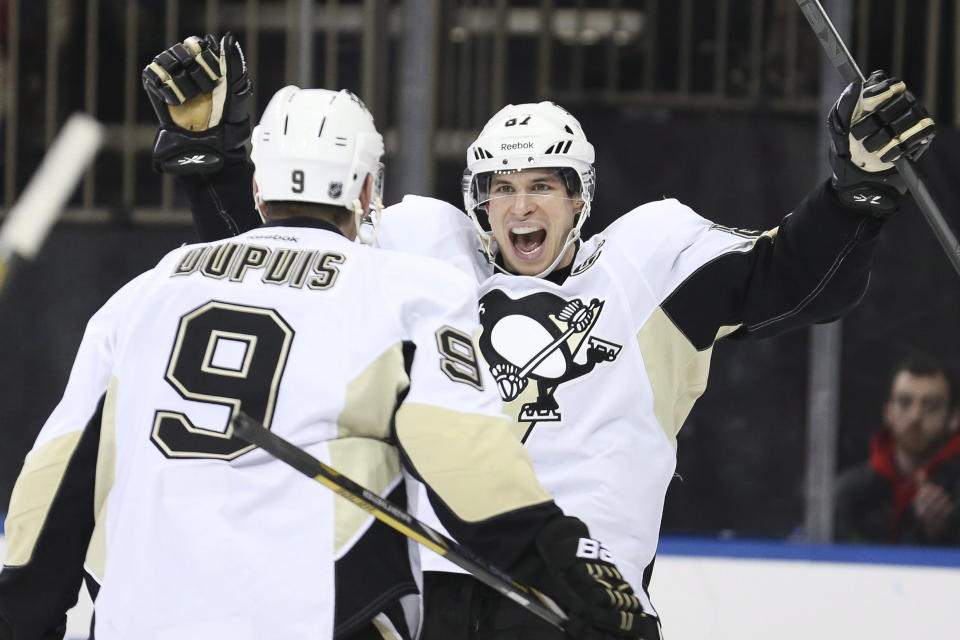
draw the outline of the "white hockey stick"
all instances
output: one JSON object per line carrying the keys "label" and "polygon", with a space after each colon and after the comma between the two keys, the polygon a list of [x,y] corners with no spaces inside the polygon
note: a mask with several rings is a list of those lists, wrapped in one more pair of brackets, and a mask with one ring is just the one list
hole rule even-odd
{"label": "white hockey stick", "polygon": [[261,448],[276,458],[315,480],[392,528],[428,548],[464,569],[475,577],[525,609],[563,630],[567,617],[548,597],[515,581],[503,572],[489,565],[460,544],[436,531],[375,493],[370,491],[267,429],[261,424],[241,411],[232,421],[233,435]]}
{"label": "white hockey stick", "polygon": [[33,260],[67,200],[74,190],[83,171],[87,167],[102,144],[104,136],[102,125],[86,114],[76,113],[70,117],[56,138],[20,197],[7,214],[0,231],[0,292],[4,287],[11,266],[16,259]]}

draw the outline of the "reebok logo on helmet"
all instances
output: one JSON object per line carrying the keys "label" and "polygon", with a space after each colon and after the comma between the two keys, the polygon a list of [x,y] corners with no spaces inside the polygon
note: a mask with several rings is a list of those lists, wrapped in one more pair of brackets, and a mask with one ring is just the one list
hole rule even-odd
{"label": "reebok logo on helmet", "polygon": [[501,151],[522,150],[531,149],[535,146],[533,142],[516,142],[512,143],[501,143]]}

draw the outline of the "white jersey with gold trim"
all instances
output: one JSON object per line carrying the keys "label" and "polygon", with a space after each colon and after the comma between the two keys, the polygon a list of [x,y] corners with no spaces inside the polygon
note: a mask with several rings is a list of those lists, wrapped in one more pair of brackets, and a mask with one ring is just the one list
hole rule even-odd
{"label": "white jersey with gold trim", "polygon": [[[473,524],[534,505],[551,504],[510,432],[488,371],[477,365],[473,347],[477,300],[473,281],[431,258],[370,249],[353,243],[326,226],[294,221],[253,230],[227,241],[181,247],[119,291],[90,321],[63,398],[43,428],[16,484],[7,521],[7,553],[0,577],[0,614],[20,637],[46,637],[78,593],[81,563],[95,592],[96,637],[100,640],[139,638],[329,638],[350,633],[391,605],[404,609],[405,638],[416,633],[418,569],[414,543],[277,460],[231,436],[230,412],[241,409],[316,457],[402,507],[413,508],[400,455],[433,488],[452,513]],[[480,439],[493,441],[495,457],[476,456]]]}
{"label": "white jersey with gold trim", "polygon": [[[727,228],[710,222],[674,199],[647,203],[623,215],[602,232],[579,244],[571,266],[542,279],[494,272],[466,215],[445,202],[410,196],[385,211],[378,241],[382,247],[438,256],[475,278],[480,283],[481,355],[497,381],[506,412],[532,458],[538,477],[563,510],[584,519],[594,537],[601,540],[649,609],[644,574],[655,556],[666,489],[676,469],[676,434],[705,387],[713,342],[722,336],[771,335],[841,311],[862,294],[872,242],[879,224],[843,209],[825,185],[806,199],[778,229],[763,233]],[[424,570],[458,571],[435,554],[423,555]],[[790,263],[800,242],[810,244],[818,242],[807,264]]]}

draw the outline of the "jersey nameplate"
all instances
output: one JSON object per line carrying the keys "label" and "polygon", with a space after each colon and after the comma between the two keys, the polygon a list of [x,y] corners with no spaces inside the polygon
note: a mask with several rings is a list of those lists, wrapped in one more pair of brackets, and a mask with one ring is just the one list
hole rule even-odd
{"label": "jersey nameplate", "polygon": [[197,273],[210,278],[241,283],[251,272],[258,274],[262,283],[325,291],[334,285],[339,274],[339,266],[347,260],[343,254],[333,251],[325,252],[284,248],[273,248],[261,245],[228,242],[221,244],[196,248],[186,252],[174,269],[171,277],[191,275]]}

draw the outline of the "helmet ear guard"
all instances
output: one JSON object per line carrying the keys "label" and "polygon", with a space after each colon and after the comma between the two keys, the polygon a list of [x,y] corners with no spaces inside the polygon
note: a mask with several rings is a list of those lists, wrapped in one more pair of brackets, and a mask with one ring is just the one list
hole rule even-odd
{"label": "helmet ear guard", "polygon": [[569,197],[578,194],[583,204],[559,254],[550,266],[537,277],[543,277],[552,271],[571,245],[579,240],[581,227],[589,216],[595,186],[594,149],[587,139],[578,121],[568,112],[552,102],[542,102],[534,104],[507,105],[489,120],[474,143],[466,151],[467,164],[461,184],[465,208],[473,223],[489,261],[499,270],[503,270],[494,259],[495,244],[493,240],[485,205],[489,185],[482,184],[498,171],[521,171],[525,169],[550,168],[559,170]]}

